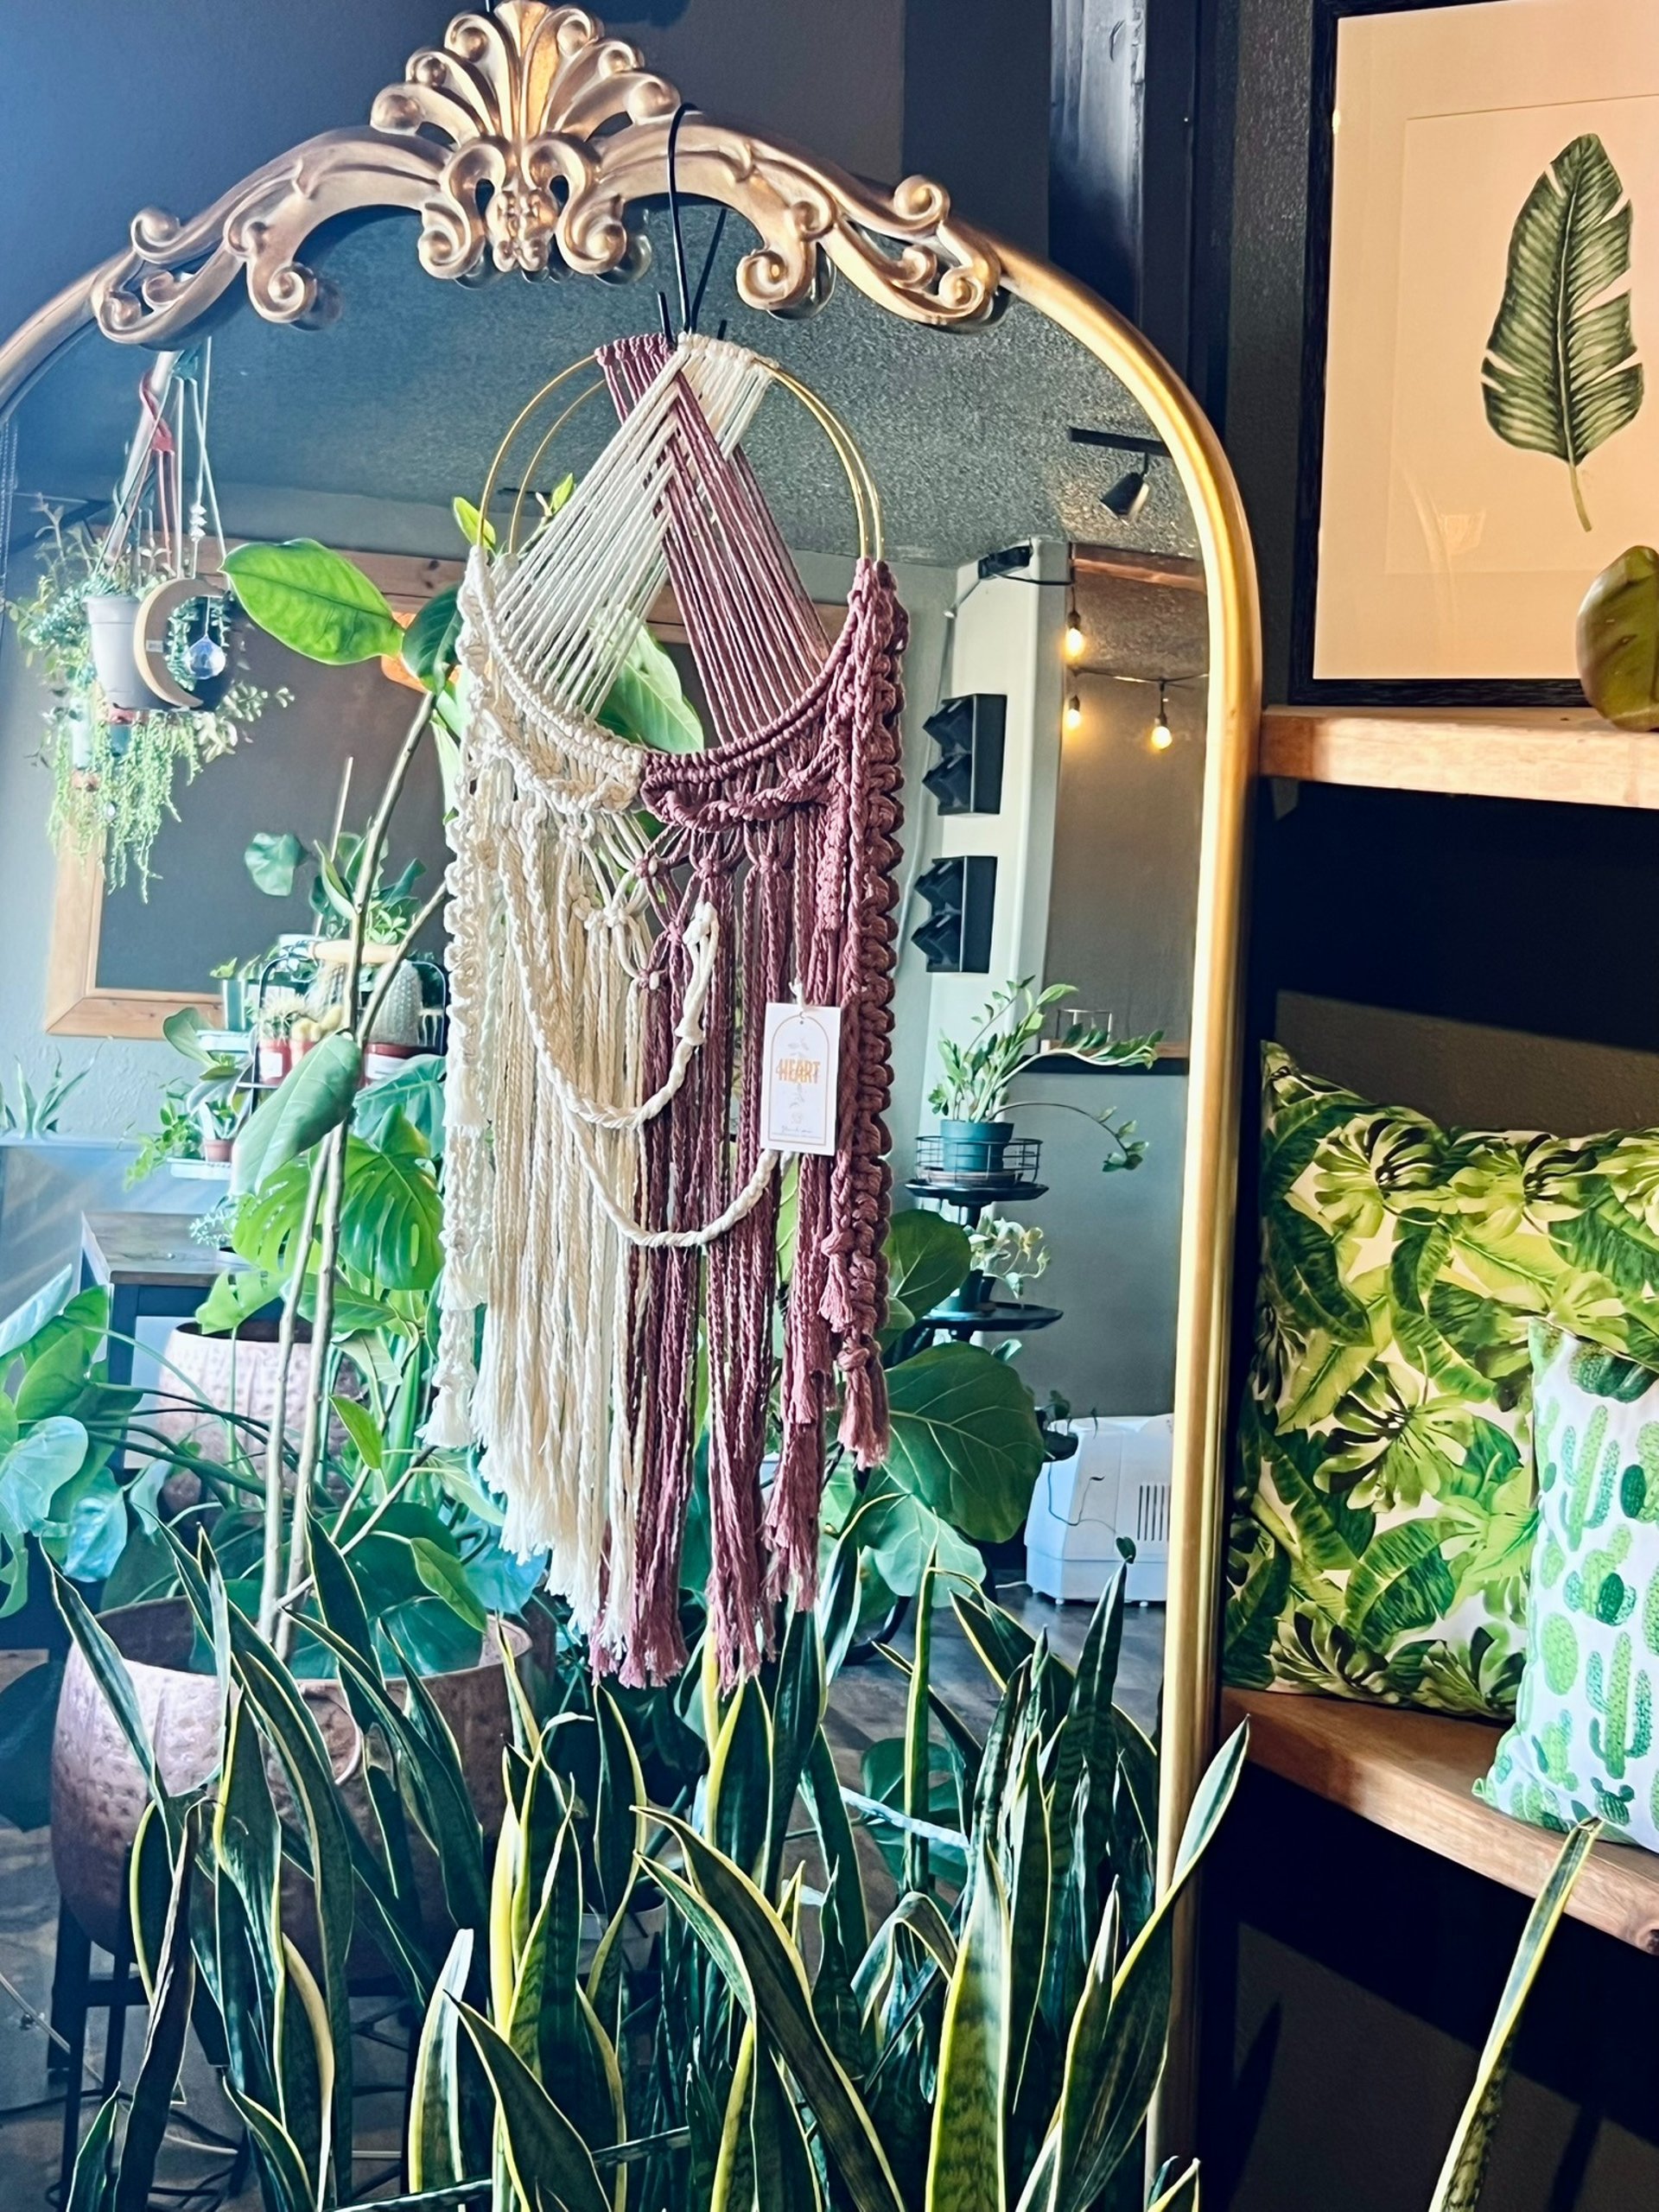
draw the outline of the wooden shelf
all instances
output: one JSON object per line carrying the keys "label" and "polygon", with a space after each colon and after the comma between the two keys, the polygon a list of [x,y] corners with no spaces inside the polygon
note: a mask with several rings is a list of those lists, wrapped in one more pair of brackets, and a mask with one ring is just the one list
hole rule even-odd
{"label": "wooden shelf", "polygon": [[[1559,1852],[1560,1838],[1498,1815],[1471,1796],[1472,1783],[1487,1770],[1500,1731],[1493,1725],[1305,1695],[1227,1692],[1223,1699],[1225,1727],[1249,1718],[1251,1763],[1420,1846],[1530,1897],[1538,1894]],[[1647,1953],[1659,1954],[1659,1857],[1631,1845],[1599,1842],[1571,1897],[1572,1916]]]}
{"label": "wooden shelf", "polygon": [[1492,710],[1316,709],[1278,707],[1267,710],[1262,726],[1260,766],[1262,774],[1323,783],[1659,810],[1659,734],[1629,733],[1615,728],[1586,709],[1551,709]]}

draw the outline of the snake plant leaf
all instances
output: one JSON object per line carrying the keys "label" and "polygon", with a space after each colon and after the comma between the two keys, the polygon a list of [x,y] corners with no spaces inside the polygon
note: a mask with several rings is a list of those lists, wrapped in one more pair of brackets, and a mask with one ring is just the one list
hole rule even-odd
{"label": "snake plant leaf", "polygon": [[751,2103],[750,2126],[755,2212],[819,2212],[823,2200],[798,2109],[769,2045],[757,2045]]}
{"label": "snake plant leaf", "polygon": [[768,1700],[772,1727],[772,1751],[767,1824],[762,1886],[768,1897],[777,1895],[785,1847],[811,1746],[820,1729],[827,1706],[823,1649],[815,1612],[799,1609],[790,1615]]}
{"label": "snake plant leaf", "polygon": [[352,1110],[361,1071],[361,1048],[351,1036],[338,1034],[327,1038],[305,1055],[274,1092],[257,1107],[238,1133],[232,1146],[231,1192],[236,1198],[251,1192],[346,1120]]}
{"label": "snake plant leaf", "polygon": [[771,1719],[757,1681],[749,1677],[741,1682],[728,1706],[712,1748],[706,1788],[706,1824],[712,1840],[727,1856],[752,1873],[757,1871],[765,1848],[770,1816],[772,1739]]}
{"label": "snake plant leaf", "polygon": [[1007,1909],[989,1836],[981,1841],[967,1923],[945,2000],[926,2184],[925,2212],[1002,2212],[1006,2205],[1004,2096],[1009,2066],[1009,1993],[1010,1935]]}
{"label": "snake plant leaf", "polygon": [[1039,1743],[1031,1737],[1010,1810],[1011,1867],[1008,1896],[1010,1937],[1007,2010],[1009,2063],[1006,2085],[1005,2120],[1020,2101],[1047,1955],[1052,1872],[1049,1804],[1042,1783]]}
{"label": "snake plant leaf", "polygon": [[551,2198],[566,2212],[613,2212],[590,2152],[578,2133],[533,2074],[490,2022],[465,2003],[456,2002],[461,2017],[496,2096],[506,2157],[516,2192],[525,2205],[533,2207]]}
{"label": "snake plant leaf", "polygon": [[65,2212],[105,2212],[109,2202],[113,2175],[114,2126],[124,2101],[119,2091],[110,2095],[99,2109],[77,2155]]}
{"label": "snake plant leaf", "polygon": [[856,2212],[903,2212],[902,2199],[874,2124],[817,2023],[804,1967],[778,1915],[747,1874],[683,1822],[664,1813],[658,1818],[680,1847],[690,1881],[653,1861],[652,1874],[686,1918],[741,2001],[786,2063],[819,2126],[821,2139]]}
{"label": "snake plant leaf", "polygon": [[1586,133],[1567,146],[1536,181],[1516,221],[1510,245],[1505,288],[1481,373],[1487,419],[1497,435],[1514,447],[1547,454],[1567,466],[1576,513],[1585,531],[1592,528],[1579,472],[1589,455],[1634,420],[1643,401],[1644,373],[1637,359],[1630,288],[1633,213],[1620,178],[1599,137]]}
{"label": "snake plant leaf", "polygon": [[810,1751],[803,1783],[803,1794],[817,1835],[842,1937],[853,1958],[862,1957],[868,1942],[868,1913],[852,1827],[841,1793],[841,1786],[829,1741],[821,1728]]}
{"label": "snake plant leaf", "polygon": [[300,539],[277,544],[249,544],[232,550],[224,563],[241,607],[256,625],[301,655],[327,665],[344,665],[399,654],[404,634],[382,593],[357,565],[314,540]]}
{"label": "snake plant leaf", "polygon": [[1659,730],[1659,551],[1639,545],[1625,551],[1594,581],[1580,607],[1577,628],[1577,664],[1586,696],[1602,717],[1625,730]]}
{"label": "snake plant leaf", "polygon": [[1510,2063],[1522,2011],[1545,1955],[1600,1828],[1593,1819],[1577,1827],[1565,1840],[1548,1879],[1529,1915],[1478,2067],[1477,2075],[1431,2202],[1430,2212],[1472,2212],[1479,2196],[1491,2140],[1499,2117]]}
{"label": "snake plant leaf", "polygon": [[265,2202],[276,2212],[315,2212],[315,2198],[299,2150],[277,2116],[258,2101],[239,2091],[227,2080],[224,2084],[226,2095],[246,2125],[265,2187]]}
{"label": "snake plant leaf", "polygon": [[1199,2195],[1199,2167],[1195,2160],[1179,2173],[1173,2171],[1176,2162],[1172,2161],[1160,2176],[1154,2186],[1155,2195],[1147,2212],[1198,2212]]}
{"label": "snake plant leaf", "polygon": [[347,2158],[353,2137],[352,2025],[346,1965],[353,1930],[355,1882],[349,1827],[323,1738],[290,1673],[249,1622],[234,1611],[229,1619],[233,1668],[245,1700],[251,1706],[261,1732],[277,1757],[295,1800],[315,1905],[331,2044],[334,2060],[332,2132],[339,2156]]}
{"label": "snake plant leaf", "polygon": [[931,1811],[931,1758],[929,1697],[935,1562],[931,1557],[923,1573],[916,1624],[914,1655],[908,1688],[904,1746],[904,1809],[910,1821],[918,1825],[906,1831],[902,1883],[906,1891],[925,1891],[929,1887],[927,1845],[921,1824],[925,1824]]}
{"label": "snake plant leaf", "polygon": [[598,718],[604,728],[657,750],[681,753],[703,750],[703,729],[696,708],[685,697],[678,670],[671,656],[642,622],[636,625],[632,641]]}
{"label": "snake plant leaf", "polygon": [[409,2100],[408,2158],[410,2188],[416,2192],[454,2187],[467,2179],[461,2132],[461,2099],[459,2065],[459,2005],[470,1973],[474,1937],[472,1929],[462,1929],[456,1933],[420,2031]]}
{"label": "snake plant leaf", "polygon": [[753,2093],[756,2030],[753,2018],[745,2021],[721,2125],[709,2199],[709,2212],[749,2212],[754,2202],[753,2149],[750,2120]]}
{"label": "snake plant leaf", "polygon": [[1020,2212],[1029,2212],[1052,2185],[1051,2212],[1084,2212],[1096,2202],[1139,2134],[1163,2063],[1170,2008],[1173,1910],[1203,1857],[1236,1790],[1249,1736],[1243,1726],[1223,1746],[1201,1781],[1185,1827],[1172,1878],[1153,1914],[1119,1963],[1115,1963],[1119,1919],[1117,1894],[1109,1897],[1091,1954],[1082,1995],[1071,2024],[1058,2116],[1027,2184]]}
{"label": "snake plant leaf", "polygon": [[149,2002],[149,2014],[142,2062],[133,2089],[113,2198],[114,2212],[146,2212],[151,2196],[156,2161],[168,2123],[185,2046],[195,1986],[195,1969],[191,1936],[191,1902],[196,1865],[200,1808],[193,1806],[186,1815],[183,1845],[178,1854],[163,1941]]}
{"label": "snake plant leaf", "polygon": [[952,1342],[935,1346],[892,1369],[887,1376],[891,1431],[887,1471],[969,1539],[976,1541],[1007,1541],[1023,1528],[1045,1450],[1030,1390],[1014,1369],[980,1346]]}

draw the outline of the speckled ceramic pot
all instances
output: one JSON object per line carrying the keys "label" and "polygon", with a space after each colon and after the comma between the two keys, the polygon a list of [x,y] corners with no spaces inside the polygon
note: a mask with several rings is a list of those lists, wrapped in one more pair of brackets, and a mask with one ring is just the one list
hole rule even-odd
{"label": "speckled ceramic pot", "polygon": [[[52,1750],[52,1841],[54,1868],[61,1895],[93,1941],[109,1948],[126,1911],[125,1859],[148,1797],[143,1775],[78,1648],[72,1648],[63,1683]],[[118,1610],[102,1617],[101,1624],[124,1657],[164,1782],[175,1792],[198,1785],[213,1771],[217,1758],[218,1686],[213,1676],[184,1671],[194,1638],[185,1602],[171,1599]],[[497,1833],[504,1808],[501,1752],[512,1732],[505,1675],[495,1645],[475,1668],[427,1678],[426,1684],[455,1738],[474,1807],[487,1834]],[[336,1683],[318,1681],[301,1686],[354,1815],[368,1837],[372,1821],[365,1789],[353,1781],[361,1760],[362,1739]],[[416,1870],[424,1910],[442,1914],[436,1862],[423,1845]],[[507,1624],[515,1653],[530,1648],[524,1630]],[[302,1927],[297,1933],[302,1949],[309,1948]]]}
{"label": "speckled ceramic pot", "polygon": [[[144,1417],[148,1425],[179,1446],[195,1446],[209,1457],[222,1458],[226,1448],[224,1424],[210,1407],[232,1412],[265,1429],[275,1414],[280,1355],[276,1322],[254,1320],[245,1324],[235,1337],[202,1334],[193,1322],[181,1325],[168,1334],[158,1388],[162,1402]],[[309,1355],[302,1341],[290,1360],[286,1394],[285,1430],[291,1438],[302,1431],[309,1386]],[[342,1422],[331,1414],[328,1446],[336,1453],[345,1451],[348,1440]],[[359,1394],[350,1366],[343,1370],[340,1388],[350,1395]],[[203,1402],[200,1408],[168,1401],[191,1395]]]}

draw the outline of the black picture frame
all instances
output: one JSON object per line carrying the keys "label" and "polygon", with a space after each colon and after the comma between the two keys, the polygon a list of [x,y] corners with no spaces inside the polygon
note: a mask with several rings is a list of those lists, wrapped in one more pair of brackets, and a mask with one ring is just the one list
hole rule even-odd
{"label": "black picture frame", "polygon": [[1504,5],[1506,0],[1314,0],[1300,414],[1293,586],[1289,702],[1298,705],[1475,708],[1585,706],[1585,695],[1577,680],[1320,678],[1313,672],[1325,428],[1326,365],[1335,152],[1334,111],[1338,41],[1342,22],[1352,17],[1414,13],[1453,5]]}

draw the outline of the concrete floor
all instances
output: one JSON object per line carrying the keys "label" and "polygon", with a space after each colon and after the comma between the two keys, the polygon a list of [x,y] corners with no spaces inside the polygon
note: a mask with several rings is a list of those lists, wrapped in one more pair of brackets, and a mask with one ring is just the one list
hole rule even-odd
{"label": "concrete floor", "polygon": [[[25,1834],[0,1826],[0,2166],[7,2200],[22,2211],[55,2202],[62,2112],[61,2090],[47,2087],[45,2016],[49,2001],[58,1911],[48,1831]],[[235,2121],[194,2043],[186,2069],[183,2097],[159,2173],[156,2199],[172,2212],[207,2212],[222,2202],[233,2212],[257,2212],[260,2191],[251,2177],[228,2197],[223,2185],[231,2155],[199,2132],[233,2139]],[[359,2095],[357,2170],[352,2194],[359,2197],[395,2190],[404,2062],[401,2031],[391,2021],[383,2036],[373,2024],[378,2005],[363,2005],[355,2055]],[[844,1780],[857,1787],[861,1757],[872,1743],[903,1727],[905,1679],[880,1659],[842,1671],[831,1698],[830,1732]],[[982,1730],[995,1707],[995,1687],[950,1614],[937,1618],[933,1650],[934,1685],[970,1726]],[[1125,1623],[1118,1700],[1146,1728],[1154,1726],[1162,1668],[1163,1609],[1130,1607]],[[1017,1585],[1003,1588],[1001,1602],[1033,1633],[1045,1633],[1060,1658],[1073,1662],[1088,1629],[1087,1606],[1059,1607]],[[83,2126],[98,2108],[105,2054],[103,2014],[91,2018]],[[143,2022],[141,2012],[128,2019],[121,2078],[130,2087],[142,2054]],[[0,1654],[0,1685],[34,1662],[33,1653]],[[890,1885],[870,1847],[872,1902]],[[912,1634],[908,1624],[896,1641],[907,1649]],[[107,1960],[95,1953],[93,1972],[107,1970]]]}

